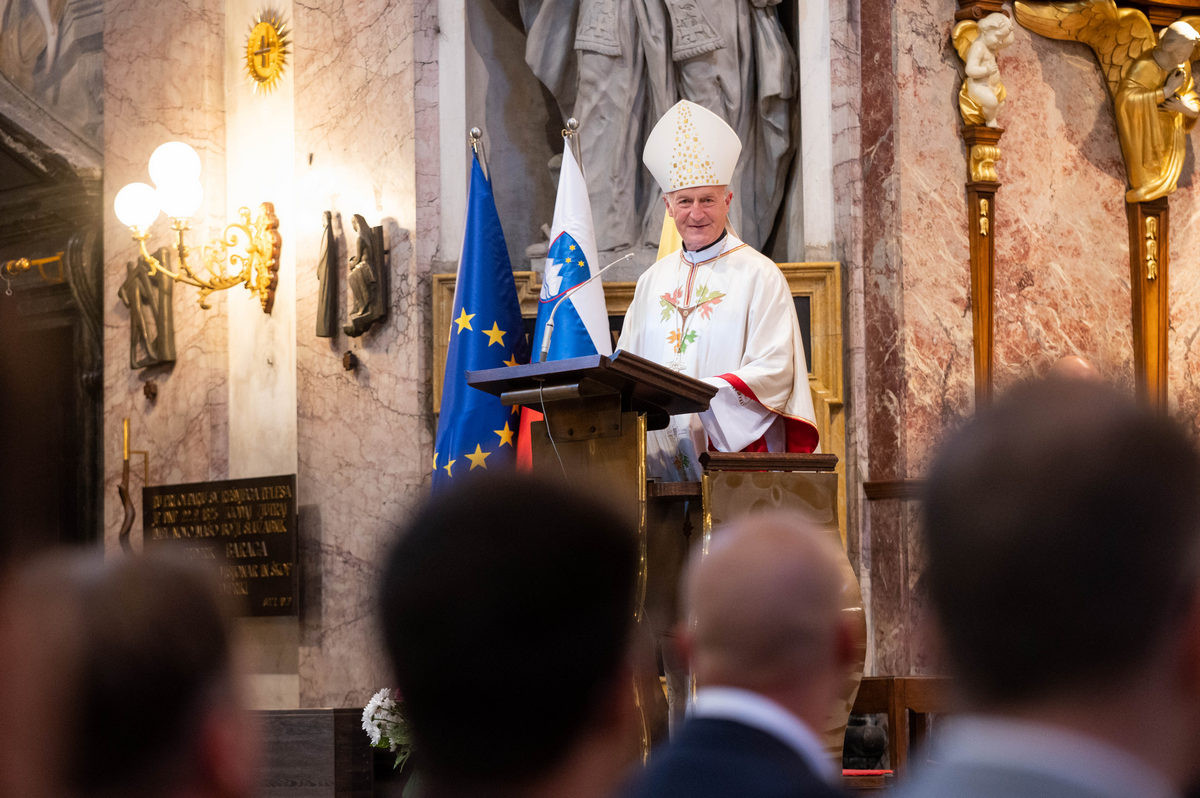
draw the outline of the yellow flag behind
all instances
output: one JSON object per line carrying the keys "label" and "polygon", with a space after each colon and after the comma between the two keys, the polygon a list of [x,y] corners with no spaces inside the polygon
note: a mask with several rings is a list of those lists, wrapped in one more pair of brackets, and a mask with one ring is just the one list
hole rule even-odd
{"label": "yellow flag behind", "polygon": [[664,209],[664,217],[657,258],[660,259],[674,251],[680,249],[682,245],[682,241],[677,228],[668,210]]}

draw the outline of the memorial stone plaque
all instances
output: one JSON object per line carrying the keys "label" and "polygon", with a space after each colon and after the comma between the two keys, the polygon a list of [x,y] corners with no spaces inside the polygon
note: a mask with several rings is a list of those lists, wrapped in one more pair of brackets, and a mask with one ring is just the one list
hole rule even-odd
{"label": "memorial stone plaque", "polygon": [[143,539],[146,550],[159,546],[173,546],[193,558],[212,562],[219,572],[222,592],[237,598],[241,614],[249,616],[277,616],[298,614],[297,520],[296,479],[295,474],[258,478],[144,487],[143,492]]}

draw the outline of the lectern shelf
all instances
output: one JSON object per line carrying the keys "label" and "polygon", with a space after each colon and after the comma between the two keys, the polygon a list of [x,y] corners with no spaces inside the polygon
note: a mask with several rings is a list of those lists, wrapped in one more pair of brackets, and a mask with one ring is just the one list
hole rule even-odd
{"label": "lectern shelf", "polygon": [[507,404],[522,404],[536,408],[539,403],[611,395],[621,396],[621,411],[646,414],[649,429],[666,427],[667,416],[704,411],[717,390],[709,385],[627,352],[619,350],[611,356],[596,355],[467,373],[467,382],[473,387],[501,397]]}

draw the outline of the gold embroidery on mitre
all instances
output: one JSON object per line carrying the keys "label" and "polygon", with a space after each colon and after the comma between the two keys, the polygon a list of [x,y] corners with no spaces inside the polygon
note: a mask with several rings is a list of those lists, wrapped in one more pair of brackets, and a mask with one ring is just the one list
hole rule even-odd
{"label": "gold embroidery on mitre", "polygon": [[680,107],[674,138],[674,151],[669,176],[671,191],[687,186],[716,185],[720,183],[711,157],[702,145],[696,132],[689,108],[685,104]]}

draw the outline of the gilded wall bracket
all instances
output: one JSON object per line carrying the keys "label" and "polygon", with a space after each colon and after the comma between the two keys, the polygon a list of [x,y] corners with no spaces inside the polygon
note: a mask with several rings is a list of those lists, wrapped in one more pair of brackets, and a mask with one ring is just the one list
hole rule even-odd
{"label": "gilded wall bracket", "polygon": [[1001,80],[996,54],[1013,41],[1013,23],[993,2],[960,3],[959,20],[952,32],[953,43],[964,64],[964,78],[958,97],[959,110],[964,122],[962,134],[968,150],[968,232],[970,251],[975,396],[977,406],[989,403],[992,393],[992,361],[994,321],[994,282],[996,193],[1000,186],[997,164],[1001,157],[999,144],[1003,131],[996,118],[1006,98],[1006,89]]}
{"label": "gilded wall bracket", "polygon": [[1169,213],[1167,196],[1151,201],[1126,204],[1129,227],[1131,279],[1132,316],[1135,379],[1140,397],[1156,407],[1166,410],[1168,399],[1168,351],[1169,301],[1168,297],[1169,237]]}

